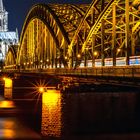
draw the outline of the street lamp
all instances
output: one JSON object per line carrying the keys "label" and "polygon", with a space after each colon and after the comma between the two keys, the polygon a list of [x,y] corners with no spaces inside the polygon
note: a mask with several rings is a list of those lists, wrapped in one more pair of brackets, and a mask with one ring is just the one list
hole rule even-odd
{"label": "street lamp", "polygon": [[65,60],[69,59],[67,58],[69,57],[65,56]]}
{"label": "street lamp", "polygon": [[98,55],[98,52],[96,51],[94,51],[93,55],[96,56]]}
{"label": "street lamp", "polygon": [[118,53],[122,51],[121,50],[119,47],[117,50]]}
{"label": "street lamp", "polygon": [[42,93],[45,91],[44,88],[45,87],[39,87],[39,92]]}
{"label": "street lamp", "polygon": [[81,56],[79,53],[77,56],[78,59],[82,57]]}

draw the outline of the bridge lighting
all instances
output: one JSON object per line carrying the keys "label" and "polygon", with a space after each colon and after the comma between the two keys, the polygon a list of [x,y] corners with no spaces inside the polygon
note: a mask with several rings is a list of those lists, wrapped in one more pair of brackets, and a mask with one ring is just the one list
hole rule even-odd
{"label": "bridge lighting", "polygon": [[79,53],[77,56],[78,59],[82,57],[81,56]]}
{"label": "bridge lighting", "polygon": [[3,78],[4,82],[6,79],[4,76]]}
{"label": "bridge lighting", "polygon": [[121,52],[121,49],[119,48],[118,47],[117,52]]}
{"label": "bridge lighting", "polygon": [[44,87],[39,87],[39,91],[40,93],[44,93],[45,89],[44,91]]}
{"label": "bridge lighting", "polygon": [[96,51],[92,54],[95,56],[99,55],[98,54],[98,52]]}
{"label": "bridge lighting", "polygon": [[65,56],[65,60],[69,59],[67,58],[69,57]]}

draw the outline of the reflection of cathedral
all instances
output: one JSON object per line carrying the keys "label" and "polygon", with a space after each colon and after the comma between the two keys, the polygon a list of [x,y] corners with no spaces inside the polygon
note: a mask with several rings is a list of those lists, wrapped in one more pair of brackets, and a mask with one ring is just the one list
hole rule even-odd
{"label": "reflection of cathedral", "polygon": [[6,54],[8,50],[8,48],[10,45],[14,45],[18,43],[18,33],[13,31],[8,31],[8,13],[5,9],[3,5],[3,1],[1,0],[0,1],[0,61],[3,61],[5,58]]}

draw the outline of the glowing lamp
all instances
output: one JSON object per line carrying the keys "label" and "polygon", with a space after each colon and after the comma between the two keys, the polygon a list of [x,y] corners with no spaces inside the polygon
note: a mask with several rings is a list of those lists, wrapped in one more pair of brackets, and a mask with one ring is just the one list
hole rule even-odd
{"label": "glowing lamp", "polygon": [[118,50],[117,48],[117,52],[120,52],[121,51],[120,47]]}
{"label": "glowing lamp", "polygon": [[39,87],[39,92],[42,93],[45,91],[44,88],[45,87]]}
{"label": "glowing lamp", "polygon": [[80,58],[82,56],[79,54],[78,53],[77,58]]}
{"label": "glowing lamp", "polygon": [[93,56],[97,56],[98,54],[98,52],[96,50],[93,54],[95,55]]}

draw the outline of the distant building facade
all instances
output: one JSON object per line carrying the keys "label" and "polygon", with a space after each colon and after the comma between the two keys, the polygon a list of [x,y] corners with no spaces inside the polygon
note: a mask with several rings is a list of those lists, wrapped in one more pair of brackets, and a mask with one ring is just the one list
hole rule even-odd
{"label": "distant building facade", "polygon": [[3,1],[1,0],[0,0],[0,62],[3,62],[8,51],[9,46],[12,45],[17,45],[18,43],[18,31],[9,31],[8,28],[8,13],[5,9],[3,5]]}

